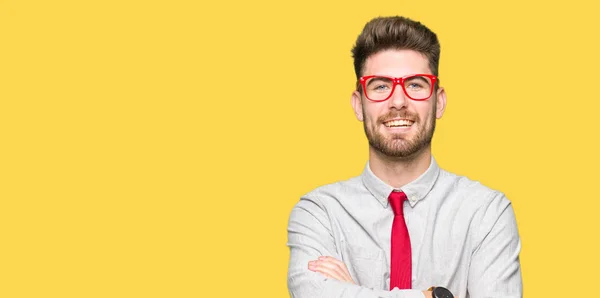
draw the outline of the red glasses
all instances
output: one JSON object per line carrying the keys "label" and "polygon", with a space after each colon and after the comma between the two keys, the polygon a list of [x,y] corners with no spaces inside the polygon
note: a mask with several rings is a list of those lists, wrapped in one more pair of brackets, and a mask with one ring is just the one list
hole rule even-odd
{"label": "red glasses", "polygon": [[373,75],[360,77],[360,83],[368,100],[376,102],[384,101],[390,98],[394,92],[396,85],[401,85],[404,92],[409,99],[420,101],[428,99],[432,94],[437,78],[435,75],[427,74],[415,74],[399,78],[383,76],[377,76]]}

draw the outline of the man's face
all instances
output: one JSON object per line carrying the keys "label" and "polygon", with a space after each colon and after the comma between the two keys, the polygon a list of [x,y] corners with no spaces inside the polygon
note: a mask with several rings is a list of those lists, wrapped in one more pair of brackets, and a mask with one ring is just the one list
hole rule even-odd
{"label": "man's face", "polygon": [[[444,90],[440,87],[428,100],[418,101],[412,100],[405,95],[401,86],[397,85],[392,95],[388,100],[381,102],[373,102],[369,100],[361,93],[355,91],[352,96],[352,102],[357,118],[363,122],[366,135],[370,145],[373,149],[389,157],[404,158],[411,158],[416,156],[426,148],[429,148],[435,127],[436,118],[441,118],[446,105],[446,98]],[[387,50],[375,54],[369,57],[365,64],[363,76],[372,75],[378,75],[396,77],[402,77],[414,74],[431,74],[427,58],[420,53],[410,50]]]}

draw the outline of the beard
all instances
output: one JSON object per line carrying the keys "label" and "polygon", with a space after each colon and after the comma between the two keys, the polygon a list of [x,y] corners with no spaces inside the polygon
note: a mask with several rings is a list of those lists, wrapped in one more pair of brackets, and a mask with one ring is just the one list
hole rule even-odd
{"label": "beard", "polygon": [[[377,119],[376,125],[371,129],[368,128],[367,121],[363,121],[364,128],[369,144],[372,148],[386,156],[394,158],[407,159],[414,157],[417,153],[430,146],[435,129],[436,123],[436,119],[433,115],[428,122],[423,122],[417,114],[410,114],[405,110],[395,110]],[[394,118],[406,118],[414,121],[411,128],[413,135],[408,138],[403,135],[391,135],[387,137],[382,134],[379,129],[379,124],[383,125],[386,120]],[[433,111],[436,111],[436,104],[433,104]],[[363,119],[367,119],[365,114],[363,108]]]}

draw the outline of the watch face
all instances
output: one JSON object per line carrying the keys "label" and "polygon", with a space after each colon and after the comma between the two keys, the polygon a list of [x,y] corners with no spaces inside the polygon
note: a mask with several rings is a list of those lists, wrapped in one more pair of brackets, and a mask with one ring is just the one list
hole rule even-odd
{"label": "watch face", "polygon": [[442,287],[435,287],[433,291],[433,297],[440,298],[454,298],[454,297],[451,292],[447,289]]}

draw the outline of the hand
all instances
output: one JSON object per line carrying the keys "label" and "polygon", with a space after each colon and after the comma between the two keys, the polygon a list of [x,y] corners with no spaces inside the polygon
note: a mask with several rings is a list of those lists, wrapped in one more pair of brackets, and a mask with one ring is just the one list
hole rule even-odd
{"label": "hand", "polygon": [[335,279],[341,281],[356,284],[353,280],[345,264],[342,262],[332,257],[327,256],[323,256],[318,258],[318,260],[312,261],[309,262],[308,267],[309,270],[320,273],[327,277]]}

